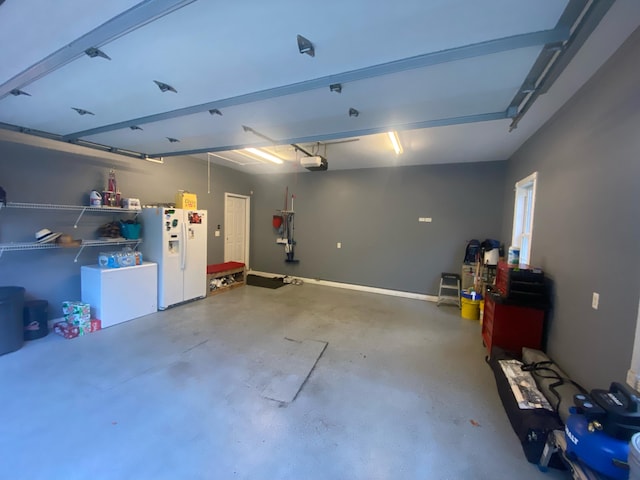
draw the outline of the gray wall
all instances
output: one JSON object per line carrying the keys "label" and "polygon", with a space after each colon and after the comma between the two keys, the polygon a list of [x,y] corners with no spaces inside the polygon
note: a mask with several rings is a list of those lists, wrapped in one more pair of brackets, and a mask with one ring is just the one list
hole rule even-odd
{"label": "gray wall", "polygon": [[[510,238],[512,221],[514,183],[534,171],[539,171],[531,263],[541,267],[554,280],[555,308],[550,322],[548,353],[576,380],[590,388],[606,388],[612,380],[623,381],[631,362],[640,288],[639,180],[640,176],[640,70],[638,66],[640,47],[639,29],[583,88],[510,160],[505,192],[503,238]],[[591,308],[592,292],[600,292],[600,308],[596,311]]]}
{"label": "gray wall", "polygon": [[[506,162],[332,171],[330,162],[327,172],[306,172],[293,175],[257,177],[252,200],[252,233],[251,252],[252,266],[255,270],[426,294],[436,295],[441,271],[459,272],[467,241],[472,238],[499,238],[503,203]],[[283,206],[286,186],[295,196],[295,232],[297,265],[286,264],[283,246],[276,244],[277,232],[272,226],[272,218]],[[433,217],[433,223],[418,223],[418,217]],[[342,249],[335,248],[337,241],[342,243]]]}
{"label": "gray wall", "polygon": [[[224,191],[248,195],[251,177],[241,172],[211,164],[211,194],[207,193],[207,162],[183,158],[166,158],[163,165],[112,155],[97,156],[74,153],[82,150],[71,146],[67,152],[8,142],[0,142],[0,184],[7,192],[9,202],[87,205],[90,189],[105,189],[108,169],[115,168],[118,185],[124,196],[139,197],[143,204],[158,202],[173,202],[176,191],[181,188],[198,194],[198,207],[208,211],[209,238],[208,243],[208,263],[223,262],[223,236],[214,237],[215,228],[224,221]],[[46,299],[50,304],[50,315],[55,318],[61,315],[60,305],[63,300],[80,300],[80,265],[96,264],[99,251],[118,249],[122,247],[92,247],[84,249],[76,264],[74,259],[79,249],[39,250],[4,252],[0,260],[0,285],[20,285],[26,288],[28,298]],[[77,230],[73,227],[79,212],[45,211],[26,209],[0,209],[0,243],[17,242],[32,242],[36,231],[42,228],[65,232],[77,238],[95,239],[98,226],[121,217],[109,214],[85,213]],[[130,215],[121,218],[134,218]]]}

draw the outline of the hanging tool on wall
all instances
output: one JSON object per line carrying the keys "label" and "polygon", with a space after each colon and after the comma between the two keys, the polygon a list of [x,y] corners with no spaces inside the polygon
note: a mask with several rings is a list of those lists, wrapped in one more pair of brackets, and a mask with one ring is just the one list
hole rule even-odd
{"label": "hanging tool on wall", "polygon": [[285,244],[285,251],[286,257],[285,261],[288,263],[296,263],[300,260],[294,258],[295,251],[294,247],[296,243],[294,239],[294,217],[295,213],[293,208],[295,196],[293,193],[291,196],[291,210],[287,210],[287,244]]}
{"label": "hanging tool on wall", "polygon": [[285,191],[284,209],[280,210],[278,215],[273,215],[273,227],[279,229],[278,232],[279,236],[276,241],[276,243],[283,244],[285,252],[285,261],[288,263],[296,263],[300,260],[295,259],[295,249],[294,228],[294,203],[295,195],[291,193],[291,207],[289,210],[289,198],[288,185]]}

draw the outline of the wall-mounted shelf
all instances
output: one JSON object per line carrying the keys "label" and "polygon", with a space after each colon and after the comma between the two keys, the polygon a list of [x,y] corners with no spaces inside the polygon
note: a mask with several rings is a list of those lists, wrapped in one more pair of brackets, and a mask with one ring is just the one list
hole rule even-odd
{"label": "wall-mounted shelf", "polygon": [[85,247],[131,245],[135,248],[143,241],[140,239],[135,239],[131,240],[125,239],[115,239],[113,240],[82,240],[82,244],[75,246],[64,246],[54,243],[48,243],[44,244],[24,242],[25,243],[8,243],[0,244],[0,258],[5,251],[20,251],[31,250],[73,248],[80,248],[74,260],[75,263]]}
{"label": "wall-mounted shelf", "polygon": [[[142,239],[136,239],[130,240],[121,238],[119,239],[97,240],[83,240],[78,246],[64,246],[53,243],[47,243],[43,244],[35,242],[30,242],[0,243],[0,258],[5,251],[16,251],[67,248],[80,248],[74,260],[76,262],[85,247],[129,245],[134,245],[134,249],[141,243]],[[73,211],[80,212],[73,228],[77,228],[79,222],[85,212],[120,214],[132,213],[137,217],[141,210],[119,208],[119,207],[67,205],[9,202],[6,205],[0,204],[0,208],[25,209],[44,210]]]}
{"label": "wall-mounted shelf", "polygon": [[0,210],[3,208],[31,209],[42,210],[75,211],[79,211],[80,213],[73,227],[77,228],[79,222],[85,212],[108,213],[132,213],[137,216],[140,212],[140,210],[126,209],[118,207],[110,207],[104,206],[100,207],[94,206],[64,205],[31,203],[9,202],[4,206],[0,203]]}

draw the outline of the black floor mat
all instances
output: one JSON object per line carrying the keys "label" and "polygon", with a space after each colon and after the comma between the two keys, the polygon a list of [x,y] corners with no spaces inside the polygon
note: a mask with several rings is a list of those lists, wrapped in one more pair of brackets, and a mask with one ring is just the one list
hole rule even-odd
{"label": "black floor mat", "polygon": [[249,274],[246,279],[246,284],[249,285],[267,288],[274,289],[280,288],[285,285],[282,277],[278,277],[272,278]]}

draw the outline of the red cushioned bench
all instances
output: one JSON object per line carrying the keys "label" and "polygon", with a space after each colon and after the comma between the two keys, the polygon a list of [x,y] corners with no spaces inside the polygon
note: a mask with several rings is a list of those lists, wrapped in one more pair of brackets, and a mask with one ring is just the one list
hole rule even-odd
{"label": "red cushioned bench", "polygon": [[[207,276],[208,294],[209,296],[214,295],[245,285],[246,275],[245,268],[245,264],[240,262],[226,262],[224,263],[208,265],[207,268]],[[234,279],[234,283],[221,287],[212,289],[212,280],[225,278],[226,277],[231,277]]]}

